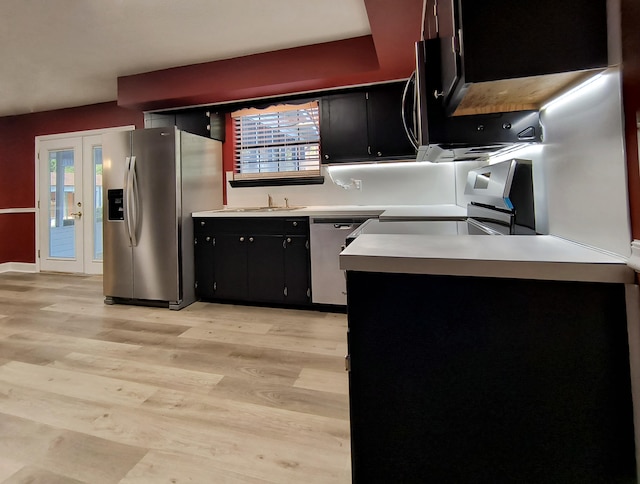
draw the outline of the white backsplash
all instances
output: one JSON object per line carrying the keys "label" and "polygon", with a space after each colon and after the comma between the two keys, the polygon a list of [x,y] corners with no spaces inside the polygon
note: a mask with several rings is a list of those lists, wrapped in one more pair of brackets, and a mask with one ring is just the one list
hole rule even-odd
{"label": "white backsplash", "polygon": [[[284,205],[284,198],[287,197],[291,206],[377,205],[415,205],[456,204],[464,187],[464,183],[468,170],[479,165],[475,163],[464,163],[460,164],[444,163],[437,164],[409,162],[396,163],[369,163],[323,166],[324,184],[314,185],[232,188],[227,182],[227,205],[232,207],[255,206],[267,205],[268,195],[272,196],[275,205]],[[462,177],[462,190],[459,186]]]}
{"label": "white backsplash", "polygon": [[620,72],[613,68],[571,97],[560,100],[542,112],[541,119],[546,133],[541,164],[546,188],[549,219],[549,233],[626,256],[630,255],[631,234],[629,212],[626,161],[624,149],[624,138]]}
{"label": "white backsplash", "polygon": [[541,112],[541,122],[544,128],[544,142],[509,156],[533,160],[537,231],[554,235],[628,257],[630,253],[631,235],[628,202],[627,173],[625,157],[620,72],[613,67],[589,84],[567,96],[560,98]]}

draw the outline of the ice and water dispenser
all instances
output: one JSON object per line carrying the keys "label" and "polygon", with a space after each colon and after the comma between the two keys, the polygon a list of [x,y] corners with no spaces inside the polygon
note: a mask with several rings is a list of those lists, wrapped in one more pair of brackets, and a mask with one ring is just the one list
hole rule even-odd
{"label": "ice and water dispenser", "polygon": [[124,189],[110,189],[107,191],[108,207],[108,220],[112,221],[113,220],[124,220],[123,190]]}

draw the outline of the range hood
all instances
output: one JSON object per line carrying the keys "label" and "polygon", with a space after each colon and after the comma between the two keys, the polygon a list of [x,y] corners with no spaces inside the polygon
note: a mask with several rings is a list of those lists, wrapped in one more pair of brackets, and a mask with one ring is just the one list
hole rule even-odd
{"label": "range hood", "polygon": [[[449,161],[484,161],[493,156],[507,153],[520,148],[525,145],[542,141],[542,130],[538,111],[533,110],[456,116],[447,116],[444,105],[438,94],[441,90],[440,63],[440,39],[430,39],[416,43],[416,71],[406,84],[403,111],[407,133],[417,150],[416,161],[440,162]],[[413,122],[406,123],[407,113]],[[413,97],[413,104],[408,102]]]}
{"label": "range hood", "polygon": [[481,161],[485,161],[492,157],[504,155],[522,148],[529,143],[499,143],[483,145],[478,145],[450,144],[442,143],[440,144],[419,145],[415,161],[424,162],[442,162]]}

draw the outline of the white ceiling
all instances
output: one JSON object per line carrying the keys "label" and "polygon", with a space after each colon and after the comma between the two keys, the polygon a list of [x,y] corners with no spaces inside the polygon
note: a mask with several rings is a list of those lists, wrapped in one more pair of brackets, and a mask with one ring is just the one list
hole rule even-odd
{"label": "white ceiling", "polygon": [[0,116],[35,112],[117,100],[117,77],[172,67],[211,61],[292,47],[367,35],[370,31],[364,0],[0,0]]}

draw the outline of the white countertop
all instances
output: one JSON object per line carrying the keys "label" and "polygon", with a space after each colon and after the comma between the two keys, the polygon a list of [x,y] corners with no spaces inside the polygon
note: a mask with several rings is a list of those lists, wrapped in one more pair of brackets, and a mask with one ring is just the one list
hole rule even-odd
{"label": "white countertop", "polygon": [[467,209],[454,204],[443,204],[439,205],[405,206],[395,206],[389,207],[379,216],[380,220],[404,220],[408,221],[429,220],[458,220],[466,217],[467,213]]}
{"label": "white countertop", "polygon": [[440,204],[436,205],[418,205],[414,206],[408,205],[383,206],[369,205],[311,206],[286,210],[281,209],[269,211],[265,209],[257,210],[248,207],[244,208],[240,207],[236,208],[232,207],[218,210],[194,212],[191,217],[259,217],[322,216],[348,216],[383,217],[390,220],[394,219],[401,220],[444,220],[459,219],[466,216],[466,209],[453,204]]}
{"label": "white countertop", "polygon": [[634,283],[634,271],[628,267],[625,258],[614,255],[553,236],[545,235],[529,236],[445,235],[415,235],[365,234],[356,238],[340,255],[340,269],[358,271],[509,278],[526,279]]}

